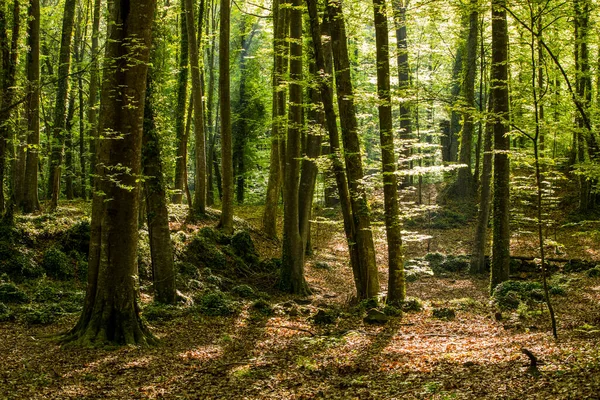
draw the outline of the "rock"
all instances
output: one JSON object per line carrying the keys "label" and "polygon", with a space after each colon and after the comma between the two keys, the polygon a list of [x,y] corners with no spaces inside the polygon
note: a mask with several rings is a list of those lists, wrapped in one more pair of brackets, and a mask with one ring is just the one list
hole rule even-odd
{"label": "rock", "polygon": [[335,318],[331,313],[326,311],[322,309],[319,309],[316,314],[311,317],[312,321],[316,324],[324,325],[331,324],[335,322]]}
{"label": "rock", "polygon": [[328,271],[332,269],[330,265],[326,262],[320,261],[315,263],[314,263],[313,267],[316,269],[328,270]]}
{"label": "rock", "polygon": [[456,315],[455,310],[450,308],[437,308],[433,309],[433,317],[437,319],[450,320],[451,320],[455,319]]}
{"label": "rock", "polygon": [[383,324],[387,323],[390,319],[391,318],[384,313],[380,311],[375,309],[372,309],[368,311],[366,316],[364,317],[363,321],[368,324]]}

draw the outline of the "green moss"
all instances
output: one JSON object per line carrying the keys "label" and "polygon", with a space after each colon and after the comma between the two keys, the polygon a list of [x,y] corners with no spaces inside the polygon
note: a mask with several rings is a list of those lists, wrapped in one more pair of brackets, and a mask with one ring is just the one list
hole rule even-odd
{"label": "green moss", "polygon": [[74,225],[65,232],[62,241],[62,247],[65,252],[75,251],[80,254],[85,255],[86,259],[89,252],[91,229],[90,223],[88,219],[84,219]]}
{"label": "green moss", "polygon": [[454,309],[450,308],[435,308],[437,309],[433,309],[432,316],[437,319],[447,320],[451,320],[455,319],[456,315],[456,313]]}
{"label": "green moss", "polygon": [[13,316],[13,314],[11,310],[8,306],[1,302],[0,303],[0,322],[3,322],[11,320]]}
{"label": "green moss", "polygon": [[261,313],[261,314],[269,316],[273,314],[273,308],[270,303],[263,299],[259,299],[252,303],[252,309],[253,309]]}
{"label": "green moss", "polygon": [[255,266],[258,265],[259,259],[253,242],[249,232],[245,231],[237,231],[231,239],[231,247],[238,256],[242,258],[245,262],[251,266]]}
{"label": "green moss", "polygon": [[[508,280],[498,285],[494,290],[492,296],[495,304],[502,309],[516,310],[519,306],[520,303],[532,304],[535,303],[544,302],[545,298],[543,287],[539,282],[519,281]],[[556,285],[551,285],[549,288],[549,293],[555,295],[561,295],[565,293],[564,289],[560,286]]]}
{"label": "green moss", "polygon": [[402,315],[402,310],[394,306],[390,305],[386,305],[383,309],[383,313],[387,316],[394,317],[401,317]]}
{"label": "green moss", "polygon": [[169,321],[183,315],[183,310],[177,306],[171,305],[167,305],[160,303],[153,302],[145,306],[143,310],[142,315],[146,320],[154,322],[165,321]]}
{"label": "green moss", "polygon": [[62,280],[67,280],[73,278],[75,275],[75,265],[64,252],[55,247],[52,247],[45,251],[43,257],[42,265],[48,276]]}
{"label": "green moss", "polygon": [[419,312],[423,309],[423,305],[420,299],[414,298],[407,298],[402,304],[400,309],[404,312]]}
{"label": "green moss", "polygon": [[47,325],[55,322],[57,318],[64,314],[63,308],[58,304],[52,304],[46,305],[39,307],[33,307],[31,306],[23,308],[21,318],[27,323],[31,325]]}
{"label": "green moss", "polygon": [[248,285],[239,285],[234,287],[231,291],[238,296],[244,298],[254,298],[256,295],[254,289]]}
{"label": "green moss", "polygon": [[199,230],[198,234],[206,238],[212,242],[217,244],[226,245],[231,242],[231,237],[227,235],[220,230],[208,227],[204,227]]}
{"label": "green moss", "polygon": [[199,267],[208,267],[216,269],[225,269],[227,266],[227,259],[226,257],[217,246],[203,235],[197,234],[192,239],[186,250],[186,261],[187,261]]}
{"label": "green moss", "polygon": [[593,268],[587,271],[587,273],[586,273],[588,277],[593,278],[600,277],[600,266],[598,265]]}

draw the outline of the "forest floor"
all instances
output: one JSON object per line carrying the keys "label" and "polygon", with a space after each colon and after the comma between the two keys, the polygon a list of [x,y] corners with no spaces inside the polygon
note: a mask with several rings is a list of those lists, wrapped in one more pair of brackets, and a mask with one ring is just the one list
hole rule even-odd
{"label": "forest floor", "polygon": [[[474,277],[464,272],[449,272],[425,276],[408,284],[407,295],[418,300],[424,308],[407,312],[381,326],[363,323],[364,307],[350,305],[353,292],[352,274],[347,265],[346,246],[338,225],[318,224],[313,231],[314,254],[307,259],[306,277],[314,293],[309,299],[301,299],[275,292],[268,293],[269,312],[261,312],[249,301],[239,301],[239,311],[231,316],[209,316],[194,312],[149,322],[152,331],[160,340],[160,345],[149,348],[84,349],[62,348],[48,337],[72,328],[78,314],[66,314],[50,325],[31,325],[19,320],[0,323],[0,399],[352,399],[600,399],[600,279],[584,272],[555,273],[551,282],[562,287],[563,295],[553,297],[558,323],[558,341],[552,337],[548,315],[542,304],[501,312],[489,301],[489,285],[487,276]],[[407,258],[424,256],[428,252],[466,254],[472,235],[471,223],[461,227],[439,230],[429,228],[430,240],[406,243]],[[599,260],[597,241],[594,247],[589,235],[574,235],[575,231],[564,230],[562,256]],[[279,245],[255,232],[252,236],[261,257],[277,256]],[[382,287],[386,283],[384,234],[380,228],[375,234]],[[531,254],[536,245],[530,240],[514,237],[512,254]],[[251,226],[257,222],[256,209],[239,209]],[[529,359],[521,352],[524,347],[538,358],[538,370],[531,370]],[[331,318],[324,324],[313,319],[318,310],[325,310]],[[438,316],[438,310],[452,310],[455,315]],[[142,302],[149,302],[149,294],[142,293]]]}

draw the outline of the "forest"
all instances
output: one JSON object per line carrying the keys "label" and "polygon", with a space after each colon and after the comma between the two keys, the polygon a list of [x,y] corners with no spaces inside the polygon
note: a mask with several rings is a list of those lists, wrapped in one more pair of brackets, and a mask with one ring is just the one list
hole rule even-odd
{"label": "forest", "polygon": [[0,399],[93,399],[588,399],[600,397],[600,10],[594,0],[0,0]]}

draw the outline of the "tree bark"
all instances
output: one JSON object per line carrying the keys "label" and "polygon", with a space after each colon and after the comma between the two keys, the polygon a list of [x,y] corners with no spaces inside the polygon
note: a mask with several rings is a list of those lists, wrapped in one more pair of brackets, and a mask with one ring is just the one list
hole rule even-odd
{"label": "tree bark", "polygon": [[466,58],[464,66],[464,78],[462,88],[466,110],[463,114],[463,124],[460,144],[459,163],[467,166],[459,169],[456,185],[456,195],[460,198],[466,198],[472,200],[474,197],[474,181],[472,173],[472,140],[474,128],[473,115],[475,108],[475,90],[476,64],[478,44],[478,36],[479,14],[477,9],[478,5],[478,0],[470,0],[469,27],[469,31],[466,46]]}
{"label": "tree bark", "polygon": [[37,212],[40,208],[38,194],[38,174],[40,139],[40,116],[39,112],[40,80],[40,7],[39,0],[30,0],[28,10],[28,37],[27,42],[29,49],[26,59],[27,83],[27,97],[25,111],[25,115],[27,122],[27,144],[24,191],[21,209],[26,213]]}
{"label": "tree bark", "polygon": [[364,177],[355,105],[353,87],[350,74],[350,66],[344,20],[340,2],[330,1],[327,5],[327,10],[331,24],[331,32],[338,104],[344,149],[344,153],[352,213],[354,221],[359,258],[362,262],[359,299],[373,298],[377,296],[379,289],[379,283],[370,218],[370,213],[365,188],[361,185]]}
{"label": "tree bark", "polygon": [[231,12],[229,0],[221,0],[220,11],[219,61],[219,102],[221,118],[222,183],[223,194],[222,201],[222,209],[219,226],[227,234],[233,234],[233,207],[234,193],[232,144],[230,78],[229,66],[230,26],[230,18]]}
{"label": "tree bark", "polygon": [[66,0],[65,3],[59,56],[58,77],[57,89],[54,108],[52,137],[51,141],[50,168],[48,176],[48,197],[51,201],[50,206],[50,210],[55,210],[58,204],[58,200],[60,193],[60,185],[66,129],[66,111],[67,97],[69,89],[69,76],[71,57],[71,47],[76,0]]}
{"label": "tree bark", "polygon": [[195,178],[195,195],[193,205],[193,210],[189,211],[192,217],[196,217],[204,214],[206,206],[206,169],[205,146],[204,123],[202,99],[202,90],[199,65],[199,48],[196,35],[193,0],[185,0],[186,22],[188,37],[188,41],[190,60],[190,69],[192,81],[193,110],[194,120],[195,156],[196,169]]}
{"label": "tree bark", "polygon": [[183,199],[185,171],[187,167],[184,163],[187,159],[187,141],[185,135],[185,115],[187,100],[188,70],[189,56],[188,36],[185,7],[185,0],[181,0],[180,29],[179,55],[177,81],[177,104],[175,112],[175,130],[177,141],[177,147],[174,188],[175,192],[172,197],[172,202],[176,204],[181,204]]}
{"label": "tree bark", "polygon": [[20,8],[18,0],[14,0],[13,7],[13,15],[12,34],[10,44],[8,37],[6,28],[7,22],[6,16],[5,3],[0,6],[0,48],[2,64],[1,66],[0,87],[0,92],[3,98],[0,102],[0,106],[3,111],[0,114],[0,215],[4,212],[5,208],[4,187],[4,176],[6,163],[9,134],[9,121],[11,114],[11,110],[10,105],[12,104],[14,97],[18,56],[18,43],[20,28],[20,19],[19,12]]}
{"label": "tree bark", "polygon": [[279,197],[281,191],[283,171],[281,160],[283,155],[280,151],[284,128],[285,106],[286,91],[283,84],[286,67],[285,62],[286,44],[285,40],[288,30],[286,14],[287,10],[281,6],[285,4],[285,0],[275,0],[273,5],[274,15],[274,38],[273,42],[274,52],[274,65],[273,76],[271,142],[268,184],[264,211],[262,219],[262,228],[266,235],[273,238],[277,236],[277,217]]}
{"label": "tree bark", "polygon": [[153,277],[153,286],[155,295],[154,300],[166,304],[173,304],[176,300],[174,259],[169,227],[169,219],[161,153],[160,139],[155,124],[155,117],[153,101],[154,82],[152,76],[152,70],[149,70],[147,78],[144,117],[142,152],[142,160],[144,179],[144,189],[151,256]]}
{"label": "tree bark", "polygon": [[302,92],[302,21],[301,0],[292,0],[290,14],[290,77],[288,127],[286,145],[284,176],[284,220],[282,254],[282,265],[280,287],[284,290],[295,294],[306,295],[310,292],[304,276],[304,248],[299,219],[299,193],[301,142],[303,97]]}
{"label": "tree bark", "polygon": [[147,67],[151,42],[152,23],[156,4],[156,0],[139,0],[133,3],[126,0],[112,0],[109,4],[109,18],[100,114],[100,130],[106,138],[99,143],[96,170],[97,188],[93,201],[87,290],[83,311],[77,324],[63,339],[67,343],[82,346],[101,346],[107,343],[149,345],[156,340],[142,322],[137,301],[137,264],[139,181],[141,173],[141,150]]}
{"label": "tree bark", "polygon": [[398,188],[396,176],[396,165],[393,130],[389,57],[389,45],[387,15],[385,0],[373,0],[375,33],[376,37],[377,87],[380,135],[384,197],[384,207],[388,254],[389,279],[388,284],[388,303],[396,303],[404,301],[406,289],[405,287],[400,216],[398,198]]}
{"label": "tree bark", "polygon": [[[98,103],[99,71],[99,59],[100,55],[99,48],[99,30],[101,14],[101,6],[102,0],[94,0],[92,27],[91,52],[91,62],[90,75],[88,105],[88,127],[90,162],[90,171],[95,171],[96,163],[96,143],[98,138],[97,113]],[[90,187],[93,191],[94,185],[94,181],[93,174],[90,174]]]}
{"label": "tree bark", "polygon": [[492,107],[494,122],[493,126],[494,138],[494,170],[493,174],[494,184],[493,215],[492,267],[491,272],[491,291],[495,288],[498,284],[509,279],[510,253],[510,190],[509,185],[510,171],[509,156],[510,142],[506,135],[509,115],[508,70],[508,35],[506,13],[506,0],[492,0],[492,47],[491,84]]}

